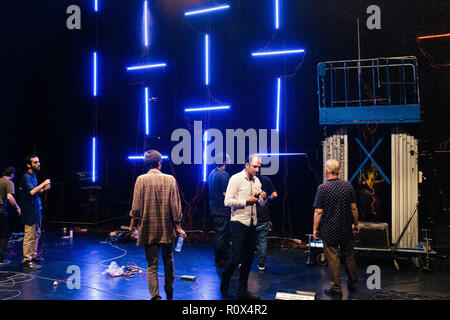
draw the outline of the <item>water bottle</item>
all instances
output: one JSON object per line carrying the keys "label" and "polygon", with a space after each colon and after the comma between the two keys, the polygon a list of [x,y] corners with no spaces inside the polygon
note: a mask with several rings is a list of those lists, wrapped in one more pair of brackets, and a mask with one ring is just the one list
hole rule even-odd
{"label": "water bottle", "polygon": [[178,237],[178,239],[175,247],[175,251],[180,252],[182,248],[183,242],[183,236],[180,234]]}

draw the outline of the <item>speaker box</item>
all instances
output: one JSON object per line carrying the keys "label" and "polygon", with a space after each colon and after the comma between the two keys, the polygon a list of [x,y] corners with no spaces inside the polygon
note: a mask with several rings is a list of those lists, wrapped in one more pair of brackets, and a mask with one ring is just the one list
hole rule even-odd
{"label": "speaker box", "polygon": [[389,232],[389,228],[387,223],[360,222],[359,221],[360,231],[356,238],[355,243],[355,247],[362,248],[390,249]]}

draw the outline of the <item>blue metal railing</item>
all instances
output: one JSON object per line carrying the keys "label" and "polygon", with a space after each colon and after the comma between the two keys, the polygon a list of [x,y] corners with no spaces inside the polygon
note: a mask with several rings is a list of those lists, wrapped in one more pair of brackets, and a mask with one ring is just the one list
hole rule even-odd
{"label": "blue metal railing", "polygon": [[356,124],[361,122],[410,123],[420,121],[420,105],[417,59],[411,56],[396,57],[322,62],[318,63],[317,74],[319,112],[321,117],[319,120],[321,124]]}

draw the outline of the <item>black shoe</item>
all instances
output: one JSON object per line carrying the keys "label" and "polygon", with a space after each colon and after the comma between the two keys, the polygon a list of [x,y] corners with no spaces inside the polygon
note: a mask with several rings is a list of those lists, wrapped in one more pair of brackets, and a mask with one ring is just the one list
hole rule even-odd
{"label": "black shoe", "polygon": [[219,267],[221,268],[225,266],[227,261],[223,260],[220,260],[215,262],[215,266]]}
{"label": "black shoe", "polygon": [[5,259],[0,260],[0,265],[5,265],[10,263],[11,261],[9,259],[3,258]]}
{"label": "black shoe", "polygon": [[265,271],[266,269],[266,267],[264,263],[259,263],[258,266],[258,270],[261,271]]}
{"label": "black shoe", "polygon": [[347,287],[348,291],[352,293],[354,293],[358,290],[357,289],[355,284],[348,284]]}
{"label": "black shoe", "polygon": [[24,269],[33,270],[37,270],[41,269],[41,266],[38,265],[30,261],[27,261],[23,263],[22,266]]}
{"label": "black shoe", "polygon": [[37,258],[34,258],[31,260],[33,263],[40,264],[45,260],[39,257],[35,257]]}
{"label": "black shoe", "polygon": [[162,300],[161,296],[158,295],[153,297],[152,296],[151,300]]}
{"label": "black shoe", "polygon": [[237,300],[260,300],[260,297],[258,296],[253,295],[248,292],[244,292],[242,293],[238,293],[237,298]]}
{"label": "black shoe", "polygon": [[332,296],[337,296],[335,297],[342,296],[342,292],[334,290],[335,289],[329,288],[331,289],[324,289],[324,293],[327,295]]}
{"label": "black shoe", "polygon": [[220,291],[222,295],[223,296],[227,296],[228,292],[229,286],[228,282],[224,282],[223,279],[220,286]]}
{"label": "black shoe", "polygon": [[167,300],[173,300],[173,288],[166,288],[165,286],[165,291]]}

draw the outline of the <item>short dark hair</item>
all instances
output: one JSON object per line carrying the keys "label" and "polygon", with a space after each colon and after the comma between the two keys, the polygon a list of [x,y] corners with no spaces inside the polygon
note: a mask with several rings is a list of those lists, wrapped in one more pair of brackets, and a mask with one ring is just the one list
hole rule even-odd
{"label": "short dark hair", "polygon": [[3,170],[2,175],[5,176],[9,177],[10,176],[13,174],[16,174],[16,169],[13,167],[7,167],[7,168]]}
{"label": "short dark hair", "polygon": [[31,165],[32,163],[31,159],[34,158],[38,157],[36,156],[38,155],[32,154],[29,155],[24,158],[26,159],[24,160],[26,169],[28,164]]}
{"label": "short dark hair", "polygon": [[162,155],[156,150],[148,150],[150,151],[146,151],[144,155],[144,163],[146,168],[149,169],[158,168],[159,164],[162,160]]}
{"label": "short dark hair", "polygon": [[225,153],[219,153],[213,158],[215,158],[215,162],[218,167],[220,167],[224,165],[225,164],[229,164],[231,161],[231,159],[229,155]]}

